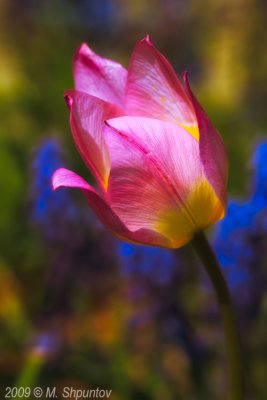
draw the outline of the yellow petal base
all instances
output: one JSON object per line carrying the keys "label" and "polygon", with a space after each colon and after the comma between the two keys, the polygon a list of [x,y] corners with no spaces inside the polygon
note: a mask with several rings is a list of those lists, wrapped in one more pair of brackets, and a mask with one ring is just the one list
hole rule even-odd
{"label": "yellow petal base", "polygon": [[214,191],[206,179],[200,182],[199,182],[191,192],[185,201],[185,205],[178,209],[165,210],[164,212],[159,215],[159,219],[154,229],[158,232],[169,238],[174,243],[174,247],[180,247],[191,240],[195,233],[208,227],[223,217],[225,212]]}

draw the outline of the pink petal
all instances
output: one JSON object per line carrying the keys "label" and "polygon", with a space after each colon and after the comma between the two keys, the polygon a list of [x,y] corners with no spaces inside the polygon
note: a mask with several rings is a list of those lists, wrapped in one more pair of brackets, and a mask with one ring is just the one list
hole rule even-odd
{"label": "pink petal", "polygon": [[137,243],[140,243],[148,245],[166,247],[172,247],[172,244],[163,236],[157,233],[147,229],[140,229],[135,231],[131,231],[126,227],[118,216],[114,212],[108,204],[96,191],[93,187],[88,184],[85,180],[75,173],[64,168],[56,170],[52,178],[52,185],[54,190],[63,187],[80,188],[84,193],[90,206],[101,221],[105,225],[115,233],[121,239]]}
{"label": "pink petal", "polygon": [[116,213],[131,231],[143,227],[154,229],[155,225],[164,213],[162,211],[175,210],[179,213],[182,208],[189,227],[188,231],[193,232],[197,230],[197,225],[191,210],[187,208],[187,198],[192,190],[201,180],[205,179],[204,171],[199,156],[198,141],[186,131],[177,125],[167,122],[141,117],[122,117],[106,121],[108,125],[104,129],[107,144],[109,148],[111,160],[111,168],[107,193],[109,202]]}
{"label": "pink petal", "polygon": [[99,56],[90,49],[86,44],[82,44],[76,54],[74,62],[74,72],[75,88],[79,91],[85,92],[99,98],[122,107],[124,106],[124,98],[127,70],[122,66],[120,64],[108,59]]}
{"label": "pink petal", "polygon": [[119,115],[122,115],[122,111],[117,107],[87,94],[76,91],[68,91],[65,95],[66,101],[70,109],[70,120],[71,128],[75,143],[79,151],[88,167],[97,180],[101,187],[106,187],[110,169],[110,163],[108,150],[102,133],[103,124],[105,119]]}
{"label": "pink petal", "polygon": [[190,101],[174,70],[168,61],[154,46],[148,37],[138,42],[133,52],[128,70],[128,74],[126,88],[126,103],[128,115],[145,116],[177,123],[181,125],[188,126],[196,125],[195,115]]}
{"label": "pink petal", "polygon": [[228,174],[228,158],[226,149],[220,135],[210,120],[194,95],[191,90],[188,79],[188,75],[186,72],[183,77],[187,88],[188,95],[189,95],[194,108],[198,124],[199,134],[200,155],[207,179],[213,188],[224,207],[226,207],[227,197],[227,191],[226,193]]}

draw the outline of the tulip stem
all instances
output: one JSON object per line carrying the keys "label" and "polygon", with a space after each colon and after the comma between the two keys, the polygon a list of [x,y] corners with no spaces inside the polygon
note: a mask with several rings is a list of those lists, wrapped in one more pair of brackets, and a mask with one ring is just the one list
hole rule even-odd
{"label": "tulip stem", "polygon": [[203,232],[197,233],[192,241],[193,246],[204,265],[215,290],[223,321],[229,364],[228,370],[229,372],[229,400],[241,400],[243,396],[242,367],[242,360],[240,340],[234,313],[233,305],[231,299],[229,290],[226,283],[220,266],[214,253]]}

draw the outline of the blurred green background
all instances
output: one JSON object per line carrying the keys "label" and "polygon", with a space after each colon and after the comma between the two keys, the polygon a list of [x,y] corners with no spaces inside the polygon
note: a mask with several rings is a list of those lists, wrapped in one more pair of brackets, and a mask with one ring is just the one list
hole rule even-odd
{"label": "blurred green background", "polygon": [[[63,99],[64,90],[72,87],[72,57],[81,42],[87,42],[99,55],[119,61],[127,67],[134,44],[148,33],[157,47],[167,56],[180,76],[184,70],[188,70],[194,91],[223,137],[229,151],[230,163],[229,194],[242,199],[248,193],[251,177],[250,158],[255,145],[267,132],[266,108],[267,100],[267,2],[263,0],[176,0],[0,0],[0,178],[1,190],[0,205],[0,375],[1,389],[18,384],[48,386],[101,387],[113,390],[112,399],[162,399],[225,399],[225,384],[223,336],[219,315],[209,309],[209,304],[215,301],[212,292],[201,289],[199,273],[189,248],[180,252],[183,263],[173,285],[158,285],[146,279],[122,273],[117,243],[98,223],[86,208],[82,197],[78,194],[71,198],[75,205],[75,217],[64,216],[64,206],[59,221],[53,213],[46,218],[52,230],[60,225],[62,230],[56,238],[48,234],[42,222],[35,220],[33,209],[39,192],[33,184],[38,168],[34,162],[37,150],[48,137],[58,141],[64,149],[64,161],[68,167],[88,177],[88,173],[74,147],[70,133],[68,112]],[[248,399],[267,399],[267,351],[267,298],[261,296],[257,317],[249,315],[243,329],[248,373],[247,386]],[[154,316],[159,303],[173,308],[182,327],[186,327],[194,353],[186,347],[184,339],[172,340],[168,335],[160,334],[162,314]],[[128,322],[148,308],[150,317],[132,327]],[[169,298],[169,288],[173,288],[173,298]],[[65,238],[65,231],[74,236]]]}

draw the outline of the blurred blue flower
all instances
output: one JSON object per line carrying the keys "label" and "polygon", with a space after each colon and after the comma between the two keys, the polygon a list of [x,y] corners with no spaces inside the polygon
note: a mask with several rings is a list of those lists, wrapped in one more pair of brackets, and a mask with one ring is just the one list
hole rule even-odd
{"label": "blurred blue flower", "polygon": [[50,239],[54,240],[65,235],[66,231],[66,224],[75,221],[77,210],[72,200],[70,192],[64,189],[54,192],[51,185],[51,178],[54,171],[58,168],[64,166],[62,150],[61,149],[60,142],[55,138],[50,138],[43,141],[36,151],[34,157],[32,166],[33,170],[32,189],[32,201],[31,214],[33,222],[39,227],[46,239]]}
{"label": "blurred blue flower", "polygon": [[263,259],[264,255],[259,254],[258,244],[260,240],[263,240],[267,232],[267,142],[262,142],[257,147],[252,160],[254,175],[252,183],[251,194],[248,200],[243,202],[230,199],[226,216],[217,226],[213,239],[213,246],[222,267],[224,268],[230,287],[235,288],[251,280],[255,269],[255,260],[260,263],[259,256]]}
{"label": "blurred blue flower", "polygon": [[114,24],[114,18],[116,19],[117,14],[115,11],[114,6],[111,0],[75,0],[74,4],[74,9],[78,14],[78,22],[80,26],[81,24],[88,29],[93,30],[99,31],[100,34],[110,30]]}
{"label": "blurred blue flower", "polygon": [[166,283],[170,280],[174,268],[177,262],[173,251],[165,249],[142,246],[119,242],[118,245],[118,251],[124,274],[128,276],[137,275],[144,277],[153,276],[158,283]]}
{"label": "blurred blue flower", "polygon": [[61,339],[59,333],[60,332],[54,331],[44,331],[42,332],[41,332],[31,339],[30,348],[31,355],[32,354],[37,356],[38,357],[42,356],[40,357],[46,358],[55,354],[60,350],[61,344]]}
{"label": "blurred blue flower", "polygon": [[262,141],[258,146],[255,152],[252,160],[252,164],[255,170],[254,187],[254,193],[252,197],[253,202],[258,204],[258,207],[266,207],[267,197],[267,143]]}

